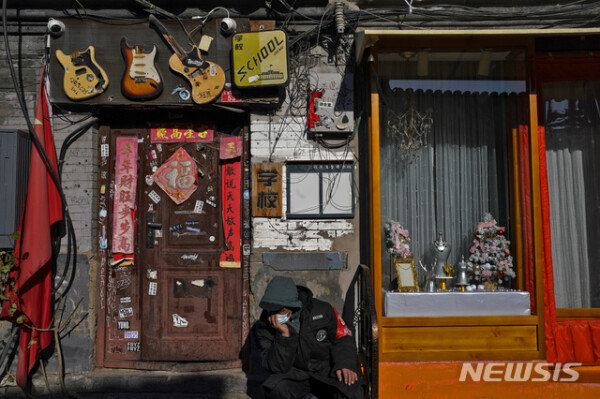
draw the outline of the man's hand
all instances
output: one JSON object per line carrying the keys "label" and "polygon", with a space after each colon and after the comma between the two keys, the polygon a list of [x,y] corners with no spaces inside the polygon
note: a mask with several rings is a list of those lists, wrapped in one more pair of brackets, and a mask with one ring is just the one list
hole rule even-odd
{"label": "man's hand", "polygon": [[351,385],[358,380],[357,374],[353,371],[348,369],[343,368],[345,369],[336,370],[335,372],[339,381],[342,382],[342,381],[347,385]]}
{"label": "man's hand", "polygon": [[277,314],[272,314],[268,319],[273,328],[280,332],[283,337],[290,337],[289,329],[287,325],[279,323],[277,316]]}

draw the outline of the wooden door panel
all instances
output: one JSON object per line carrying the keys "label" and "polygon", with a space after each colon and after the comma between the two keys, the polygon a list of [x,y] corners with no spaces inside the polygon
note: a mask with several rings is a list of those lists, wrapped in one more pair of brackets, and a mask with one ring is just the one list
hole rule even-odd
{"label": "wooden door panel", "polygon": [[[174,152],[182,148],[194,159],[198,167],[197,188],[192,195],[181,204],[177,204],[155,183],[146,185],[140,199],[140,208],[146,210],[144,227],[151,220],[155,228],[161,226],[161,234],[155,235],[153,243],[141,249],[141,258],[148,272],[142,278],[142,360],[157,361],[212,361],[237,359],[241,344],[240,330],[241,314],[241,269],[229,270],[219,267],[219,255],[225,248],[221,212],[221,198],[218,135],[215,131],[215,141],[211,143],[163,144],[159,147],[144,139],[145,154],[149,155],[141,162],[144,175],[152,175],[152,166],[159,167],[165,163]],[[147,195],[153,190],[161,197],[157,204]],[[202,201],[202,211],[198,214],[196,206],[198,201]],[[152,233],[147,230],[142,234],[150,240]]]}
{"label": "wooden door panel", "polygon": [[[159,369],[177,361],[191,362],[201,369],[238,364],[242,341],[249,331],[247,298],[248,276],[242,269],[220,268],[219,261],[225,245],[222,217],[221,188],[221,164],[219,160],[219,142],[223,133],[215,129],[213,143],[173,143],[151,144],[149,130],[141,120],[139,125],[133,122],[126,124],[135,128],[114,129],[104,125],[100,130],[98,202],[100,210],[98,224],[99,246],[98,254],[99,264],[98,365],[106,367],[131,367]],[[132,136],[138,138],[137,183],[135,210],[135,263],[129,266],[111,266],[113,259],[112,249],[113,204],[115,193],[115,143],[118,136]],[[197,188],[186,201],[178,205],[150,177],[178,148],[183,148],[193,159],[201,172],[196,179]],[[223,130],[234,135],[245,134],[241,191],[249,189],[248,137],[246,119],[233,120],[229,117],[220,119]],[[244,256],[242,265],[247,264],[249,253],[249,203],[242,203]],[[203,201],[202,212],[195,211],[197,201]],[[184,227],[170,232],[169,227],[177,225]],[[174,324],[173,315],[177,315],[179,325]],[[158,204],[150,198],[158,196]]]}
{"label": "wooden door panel", "polygon": [[[221,207],[220,194],[220,181],[218,163],[218,150],[214,143],[200,144],[191,143],[183,145],[175,144],[162,145],[163,150],[157,153],[159,167],[173,152],[182,147],[196,162],[199,171],[197,181],[197,189],[191,197],[181,204],[177,205],[161,191],[159,194],[165,199],[166,204],[160,207],[164,238],[161,242],[161,253],[165,254],[175,251],[190,251],[190,247],[197,252],[216,251],[221,251],[223,247],[223,235],[220,220]],[[199,214],[194,212],[198,201],[201,201],[202,212]]]}
{"label": "wooden door panel", "polygon": [[[216,270],[194,271],[164,267],[162,274],[157,280],[158,284],[157,295],[148,297],[149,312],[144,317],[142,356],[143,360],[204,360],[208,361],[236,359],[239,352],[239,320],[241,316],[239,304],[241,300],[240,291],[235,292],[239,275],[227,270]],[[149,281],[144,284],[145,289],[149,289]]]}

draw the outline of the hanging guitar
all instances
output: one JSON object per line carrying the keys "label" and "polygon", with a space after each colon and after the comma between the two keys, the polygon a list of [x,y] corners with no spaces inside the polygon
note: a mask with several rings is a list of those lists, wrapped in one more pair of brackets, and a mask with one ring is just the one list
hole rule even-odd
{"label": "hanging guitar", "polygon": [[156,65],[157,48],[154,45],[151,52],[145,53],[142,45],[136,45],[132,47],[127,43],[127,39],[124,36],[121,40],[121,51],[126,63],[126,68],[123,75],[121,83],[121,91],[124,96],[132,100],[147,100],[155,98],[159,96],[163,89],[163,85],[161,77]]}
{"label": "hanging guitar", "polygon": [[202,60],[200,50],[194,45],[191,51],[187,53],[176,41],[164,26],[151,14],[149,20],[155,26],[171,48],[174,53],[169,60],[169,65],[172,70],[184,76],[190,84],[192,89],[191,96],[194,102],[198,104],[205,104],[217,98],[223,90],[225,82],[225,75],[221,67],[213,62]]}
{"label": "hanging guitar", "polygon": [[108,78],[104,70],[100,67],[95,58],[95,47],[89,46],[86,50],[82,52],[75,50],[71,55],[67,55],[60,50],[55,53],[56,57],[65,70],[63,82],[63,86],[66,96],[72,100],[84,100],[101,94],[106,88],[109,82]]}

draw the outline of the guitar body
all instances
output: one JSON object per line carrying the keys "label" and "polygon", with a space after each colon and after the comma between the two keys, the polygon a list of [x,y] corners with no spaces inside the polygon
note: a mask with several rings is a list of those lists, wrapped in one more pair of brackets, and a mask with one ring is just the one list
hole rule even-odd
{"label": "guitar body", "polygon": [[[194,102],[198,104],[205,104],[211,102],[221,94],[225,84],[225,74],[220,66],[210,61],[196,61],[200,57],[195,55],[189,63],[197,63],[200,67],[184,65],[181,59],[174,53],[169,60],[169,65],[172,70],[182,75],[187,79],[191,86],[191,96]],[[197,47],[191,52],[198,52]]]}
{"label": "guitar body", "polygon": [[95,58],[95,47],[89,46],[84,52],[75,51],[70,55],[64,54],[60,49],[54,54],[65,70],[63,84],[64,91],[67,97],[75,101],[87,99],[101,94],[106,88],[109,82],[108,78],[104,70],[100,67]]}
{"label": "guitar body", "polygon": [[159,96],[163,90],[163,84],[162,79],[156,65],[157,47],[153,46],[152,51],[148,53],[144,53],[141,46],[129,46],[125,37],[121,38],[121,51],[126,63],[126,68],[123,75],[121,83],[121,90],[123,95],[128,99],[141,101],[153,99]]}

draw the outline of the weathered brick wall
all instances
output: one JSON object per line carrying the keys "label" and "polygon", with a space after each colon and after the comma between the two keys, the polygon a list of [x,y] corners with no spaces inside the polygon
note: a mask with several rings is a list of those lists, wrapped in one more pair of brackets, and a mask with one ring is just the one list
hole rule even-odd
{"label": "weathered brick wall", "polygon": [[[96,241],[93,220],[96,204],[97,144],[97,131],[92,128],[72,145],[66,155],[63,171],[63,186],[77,237],[78,245],[78,252],[83,253],[94,250]],[[42,69],[41,61],[45,51],[45,40],[42,34],[23,35],[20,40],[14,35],[9,35],[9,45],[18,77],[22,78],[23,88],[30,118],[33,122],[38,87]],[[15,128],[26,129],[27,125],[18,102],[7,63],[3,61],[0,71],[0,125],[5,128]],[[52,121],[57,157],[64,139],[74,130],[68,120],[77,121],[88,115],[83,114],[62,114],[55,107]],[[4,59],[5,50],[4,41],[0,39],[0,52]],[[50,90],[63,90],[59,87],[51,87]],[[63,251],[66,245],[66,239],[63,243]]]}
{"label": "weathered brick wall", "polygon": [[[64,302],[66,306],[65,314],[69,314],[81,296],[85,299],[73,318],[76,323],[81,321],[63,340],[63,346],[66,370],[70,372],[89,370],[95,331],[95,313],[93,309],[94,300],[90,301],[90,292],[96,292],[92,289],[96,274],[94,255],[96,242],[95,223],[96,207],[97,135],[93,127],[72,145],[66,155],[63,171],[63,186],[69,207],[77,239],[78,263],[75,281]],[[38,26],[29,26],[25,35],[17,38],[14,27],[9,28],[9,44],[17,74],[21,80],[30,118],[33,121],[45,47],[44,33],[45,23]],[[4,40],[0,41],[0,53],[2,57],[0,68],[0,127],[27,129],[27,124],[18,102],[6,60]],[[88,115],[82,114],[59,114],[55,107],[52,120],[57,156],[64,140],[74,129],[68,120],[77,121]],[[10,328],[9,322],[0,322],[0,339],[4,340]],[[54,357],[49,366],[50,372],[56,371]],[[64,262],[63,258],[58,258],[59,272]],[[62,253],[66,250],[66,239],[62,240]],[[59,86],[49,90],[63,90]]]}
{"label": "weathered brick wall", "polygon": [[[251,259],[251,282],[254,299],[258,303],[271,276],[278,274],[290,276],[299,284],[305,285],[312,290],[316,297],[330,302],[340,310],[343,303],[343,297],[359,261],[358,206],[354,219],[325,219],[285,220],[286,198],[286,168],[284,164],[282,173],[283,177],[283,218],[253,217],[253,249]],[[306,116],[291,116],[283,109],[273,116],[255,114],[251,115],[251,154],[253,164],[270,160],[274,162],[299,161],[325,161],[338,160],[355,161],[356,143],[352,142],[349,149],[345,148],[334,150],[325,149],[314,141],[307,139],[305,130]],[[337,251],[347,253],[347,268],[342,270],[306,270],[290,272],[277,271],[263,264],[262,255],[266,252],[285,252],[283,251],[306,252],[318,252]],[[256,304],[253,308],[253,317],[259,317],[260,309]],[[358,176],[355,171],[355,183],[358,183]]]}

